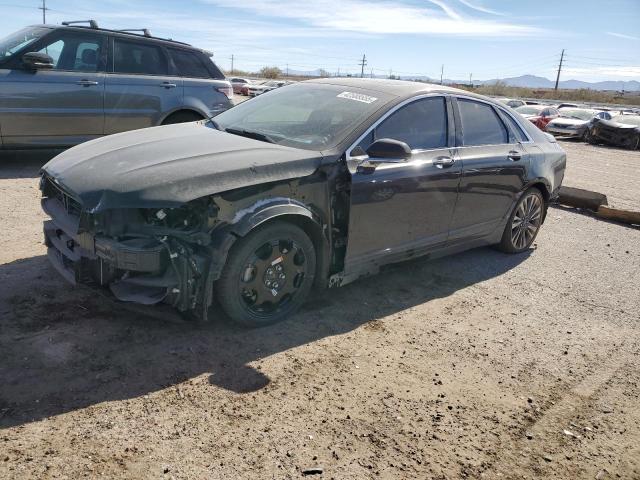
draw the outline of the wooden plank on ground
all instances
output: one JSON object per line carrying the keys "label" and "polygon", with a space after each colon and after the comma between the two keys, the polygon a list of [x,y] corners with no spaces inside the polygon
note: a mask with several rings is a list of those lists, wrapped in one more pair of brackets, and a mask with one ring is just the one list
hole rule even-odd
{"label": "wooden plank on ground", "polygon": [[559,193],[559,198],[558,200],[560,204],[578,208],[584,208],[596,211],[603,205],[607,205],[608,204],[606,195],[596,192],[571,187],[561,186]]}
{"label": "wooden plank on ground", "polygon": [[596,214],[598,217],[621,222],[629,224],[635,224],[640,225],[640,212],[625,210],[617,209],[604,206],[600,206],[597,211]]}

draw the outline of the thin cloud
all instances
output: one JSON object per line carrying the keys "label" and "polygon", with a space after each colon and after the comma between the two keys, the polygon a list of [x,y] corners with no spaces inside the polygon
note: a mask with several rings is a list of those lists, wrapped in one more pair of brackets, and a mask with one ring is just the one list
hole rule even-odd
{"label": "thin cloud", "polygon": [[614,32],[606,32],[606,34],[615,37],[630,40],[636,41],[640,41],[640,37],[633,36],[625,34]]}
{"label": "thin cloud", "polygon": [[480,5],[476,5],[472,4],[466,0],[458,0],[460,3],[469,8],[476,11],[489,14],[501,16],[504,16],[504,13],[498,12],[494,10],[484,7]]}
{"label": "thin cloud", "polygon": [[477,37],[519,37],[539,34],[542,30],[536,27],[503,21],[496,21],[462,15],[442,0],[430,0],[427,6],[418,6],[398,0],[389,0],[378,2],[371,2],[363,0],[319,0],[303,8],[294,0],[201,0],[207,3],[222,7],[246,11],[254,15],[299,21],[312,27],[367,34],[410,34]]}

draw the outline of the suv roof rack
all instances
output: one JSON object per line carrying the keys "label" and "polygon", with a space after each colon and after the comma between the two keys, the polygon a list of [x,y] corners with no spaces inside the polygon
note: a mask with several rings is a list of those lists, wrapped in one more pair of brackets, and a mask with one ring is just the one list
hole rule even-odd
{"label": "suv roof rack", "polygon": [[62,22],[62,25],[68,26],[76,24],[79,24],[88,23],[90,27],[91,28],[95,29],[99,29],[99,27],[96,21],[94,20],[81,20],[79,21],[66,21]]}
{"label": "suv roof rack", "polygon": [[[138,36],[143,36],[147,38],[151,38],[163,41],[165,41],[181,45],[192,47],[190,44],[171,39],[152,36],[148,28],[136,29],[123,29],[117,30],[100,28],[95,20],[81,20],[79,21],[65,21],[60,24],[67,26],[72,26],[78,25],[78,27],[76,28],[89,28],[109,32],[121,33]],[[88,27],[83,25],[79,25],[78,24],[88,24]],[[140,32],[142,33],[135,33]]]}
{"label": "suv roof rack", "polygon": [[145,37],[152,37],[151,33],[150,32],[147,28],[142,28],[144,29],[121,29],[116,31],[127,33],[140,32],[142,32]]}

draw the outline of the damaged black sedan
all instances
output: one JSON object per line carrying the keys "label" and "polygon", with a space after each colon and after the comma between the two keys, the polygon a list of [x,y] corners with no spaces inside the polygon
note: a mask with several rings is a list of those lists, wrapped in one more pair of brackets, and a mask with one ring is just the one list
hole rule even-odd
{"label": "damaged black sedan", "polygon": [[182,311],[205,319],[215,298],[231,319],[247,326],[262,326],[282,319],[300,307],[313,287],[336,287],[377,272],[382,265],[422,255],[436,257],[479,246],[496,244],[505,252],[518,253],[530,248],[544,220],[548,204],[557,194],[564,175],[566,155],[554,140],[507,107],[490,99],[447,87],[409,82],[353,79],[325,79],[291,85],[239,105],[208,121],[137,130],[92,141],[63,152],[42,168],[43,209],[51,218],[43,226],[51,264],[70,282],[108,288],[118,300],[143,304],[167,303]]}
{"label": "damaged black sedan", "polygon": [[609,120],[595,118],[589,123],[585,138],[587,142],[595,145],[602,143],[608,145],[621,147],[633,150],[640,150],[640,115],[633,115],[621,114],[613,117]]}

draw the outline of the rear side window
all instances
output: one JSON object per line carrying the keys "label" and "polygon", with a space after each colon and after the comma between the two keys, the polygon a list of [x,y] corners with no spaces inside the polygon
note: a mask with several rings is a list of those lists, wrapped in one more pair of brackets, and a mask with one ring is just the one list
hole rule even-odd
{"label": "rear side window", "polygon": [[210,78],[211,76],[209,72],[199,56],[196,53],[182,50],[169,49],[172,58],[177,71],[177,75],[181,77],[206,78]]}
{"label": "rear side window", "polygon": [[167,62],[162,50],[158,46],[127,41],[115,38],[114,43],[114,52],[113,67],[115,73],[154,75],[167,75],[168,71]]}
{"label": "rear side window", "polygon": [[463,134],[463,145],[468,146],[489,145],[504,144],[508,143],[508,132],[504,125],[494,110],[490,105],[470,100],[462,99],[458,99],[458,103]]}
{"label": "rear side window", "polygon": [[436,97],[417,100],[401,108],[386,119],[375,129],[375,139],[389,138],[405,142],[412,149],[427,149],[442,148],[447,146],[447,117],[444,97]]}

